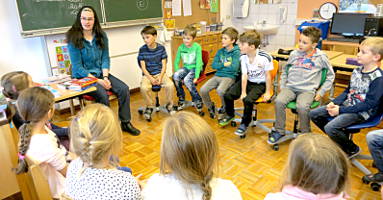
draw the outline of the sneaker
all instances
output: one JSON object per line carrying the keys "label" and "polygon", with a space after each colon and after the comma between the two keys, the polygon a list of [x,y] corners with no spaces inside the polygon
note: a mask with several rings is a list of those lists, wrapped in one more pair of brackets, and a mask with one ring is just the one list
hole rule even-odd
{"label": "sneaker", "polygon": [[153,108],[151,108],[147,107],[144,112],[145,113],[143,113],[146,120],[151,120],[151,115],[153,111]]}
{"label": "sneaker", "polygon": [[348,158],[351,159],[356,156],[360,154],[361,152],[361,148],[360,150],[359,146],[356,146],[354,150],[352,151],[347,151]]}
{"label": "sneaker", "polygon": [[215,117],[215,109],[214,102],[211,107],[208,108],[210,118],[214,119]]}
{"label": "sneaker", "polygon": [[383,172],[377,172],[379,173],[366,175],[363,178],[363,179],[368,181],[371,182],[383,182]]}
{"label": "sneaker", "polygon": [[167,103],[165,107],[167,111],[170,115],[171,115],[175,114],[177,110],[177,106],[174,106],[170,105],[170,103],[168,103],[168,105]]}
{"label": "sneaker", "polygon": [[203,105],[202,101],[198,101],[198,103],[197,101],[195,105],[197,109],[198,110],[202,110],[203,106]]}
{"label": "sneaker", "polygon": [[268,142],[270,143],[274,143],[278,142],[278,140],[284,136],[285,135],[283,135],[280,133],[276,131],[272,130],[270,134],[269,133]]}
{"label": "sneaker", "polygon": [[240,124],[240,125],[236,131],[234,133],[239,136],[241,136],[245,135],[247,130],[247,126],[244,124]]}
{"label": "sneaker", "polygon": [[178,108],[176,109],[180,110],[184,109],[185,105],[185,100],[179,100],[178,103]]}
{"label": "sneaker", "polygon": [[218,109],[218,114],[224,114],[225,112],[225,107],[223,106]]}
{"label": "sneaker", "polygon": [[229,116],[225,114],[222,118],[222,119],[219,120],[219,125],[221,126],[225,126],[229,124],[230,122],[234,120],[234,116]]}
{"label": "sneaker", "polygon": [[128,122],[121,122],[121,127],[122,131],[127,132],[134,136],[136,136],[140,135],[140,130],[139,130],[132,125],[130,121]]}

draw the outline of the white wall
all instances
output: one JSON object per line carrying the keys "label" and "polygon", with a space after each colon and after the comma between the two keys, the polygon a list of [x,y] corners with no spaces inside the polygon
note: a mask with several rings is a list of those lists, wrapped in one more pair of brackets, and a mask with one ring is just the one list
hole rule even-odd
{"label": "white wall", "polygon": [[23,39],[20,35],[20,31],[18,19],[16,9],[15,1],[11,0],[2,0],[0,3],[0,28],[1,32],[0,41],[1,48],[0,49],[0,76],[8,72],[18,70],[22,70],[27,72],[32,75],[36,79],[40,79],[47,77],[48,73],[47,68],[47,64],[44,52],[44,47],[41,38],[35,38]]}
{"label": "white wall", "polygon": [[[40,37],[23,39],[20,35],[20,31],[15,1],[11,0],[2,1],[0,3],[0,28],[1,32],[0,42],[1,46],[0,51],[0,76],[8,72],[18,70],[25,71],[32,75],[33,79],[39,81],[47,78],[50,71],[50,60],[54,59],[56,55],[48,54],[46,44],[44,38]],[[109,47],[111,59],[111,73],[127,83],[131,89],[138,88],[141,78],[141,71],[137,64],[137,52],[140,46],[144,44],[140,34],[140,32],[144,25],[119,28],[105,29],[109,39]],[[170,42],[165,44],[169,58],[168,67],[168,75],[172,71]],[[63,34],[58,35],[47,36],[45,40],[50,40],[53,38],[64,38]]]}
{"label": "white wall", "polygon": [[[233,0],[225,0],[225,3],[221,3],[221,19],[226,27],[231,26],[235,27],[238,31],[242,32],[244,31],[243,27],[249,25],[254,25],[254,23],[258,23],[264,20],[266,20],[268,24],[279,25],[278,34],[269,36],[269,45],[262,48],[268,51],[272,51],[276,50],[280,48],[289,47],[293,46],[295,42],[295,27],[297,12],[297,0],[281,0],[281,4],[255,4],[253,0],[250,0],[249,15],[245,18],[232,18],[232,8]],[[287,14],[287,21],[283,24],[279,22],[279,7],[286,6],[288,11]]]}

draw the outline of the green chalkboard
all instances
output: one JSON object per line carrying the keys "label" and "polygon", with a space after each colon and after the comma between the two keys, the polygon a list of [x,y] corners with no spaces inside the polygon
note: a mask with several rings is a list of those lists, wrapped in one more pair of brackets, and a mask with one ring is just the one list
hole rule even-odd
{"label": "green chalkboard", "polygon": [[85,5],[90,5],[96,9],[97,14],[101,16],[101,6],[100,1],[92,0],[16,0],[17,4],[19,16],[22,28],[22,32],[33,32],[37,30],[43,30],[67,27],[71,26],[74,22],[76,16],[79,9],[80,8]]}
{"label": "green chalkboard", "polygon": [[155,18],[162,18],[162,3],[161,5],[162,0],[104,0],[105,8],[106,22],[116,22],[130,20],[135,20]]}

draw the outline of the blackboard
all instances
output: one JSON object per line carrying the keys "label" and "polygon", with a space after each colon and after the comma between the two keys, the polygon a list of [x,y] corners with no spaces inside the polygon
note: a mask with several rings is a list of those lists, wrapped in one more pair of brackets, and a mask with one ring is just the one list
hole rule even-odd
{"label": "blackboard", "polygon": [[162,7],[161,0],[104,0],[106,17],[106,22],[115,22],[129,20],[135,20],[155,18],[162,18]]}
{"label": "blackboard", "polygon": [[105,28],[113,27],[115,22],[118,22],[118,26],[125,26],[143,23],[156,23],[162,21],[162,0],[16,0],[21,28],[21,35],[25,37],[30,37],[53,34],[63,33],[67,31],[69,27],[73,24],[79,8],[85,5],[89,5],[95,8],[102,26]]}

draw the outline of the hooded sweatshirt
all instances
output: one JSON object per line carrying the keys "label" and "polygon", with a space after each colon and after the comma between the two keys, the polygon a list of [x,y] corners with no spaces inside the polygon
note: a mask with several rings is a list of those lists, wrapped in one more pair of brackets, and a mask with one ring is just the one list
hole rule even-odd
{"label": "hooded sweatshirt", "polygon": [[[218,70],[215,74],[216,76],[221,77],[228,77],[234,79],[235,79],[239,72],[240,62],[240,50],[238,46],[239,45],[234,45],[234,46],[231,50],[227,50],[227,48],[223,48],[219,49],[214,58],[214,60],[212,64],[212,68]],[[224,63],[232,63],[228,66],[224,66]]]}

